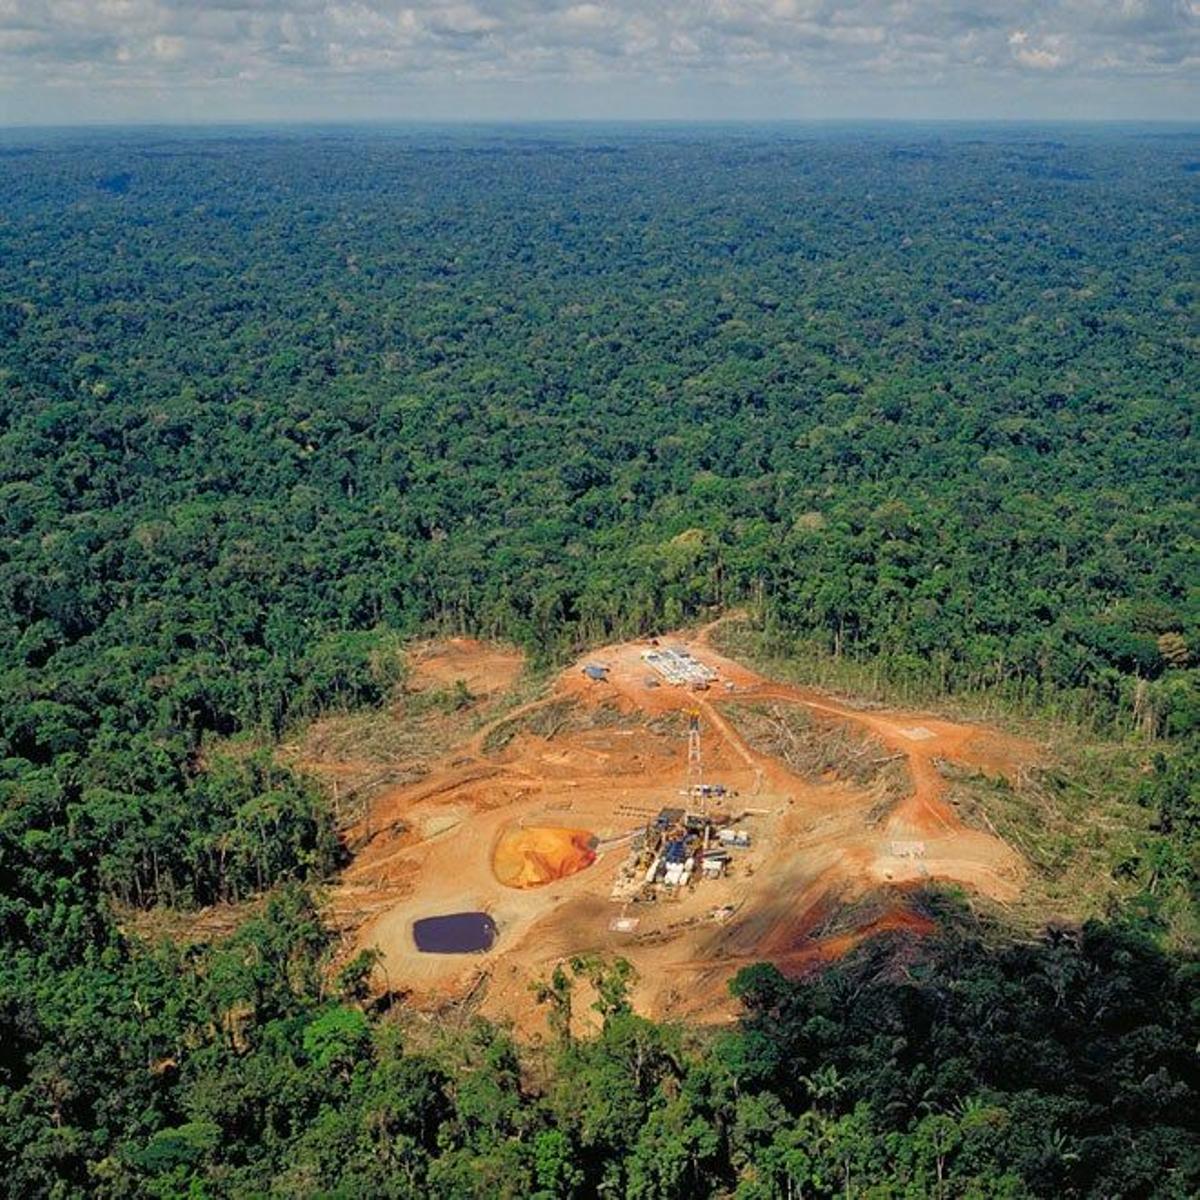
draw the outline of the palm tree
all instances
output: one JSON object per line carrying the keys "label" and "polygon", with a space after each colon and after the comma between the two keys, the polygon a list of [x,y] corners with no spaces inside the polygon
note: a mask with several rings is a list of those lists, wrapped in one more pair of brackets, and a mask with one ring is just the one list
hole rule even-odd
{"label": "palm tree", "polygon": [[847,1086],[847,1082],[840,1074],[834,1064],[827,1064],[815,1070],[812,1074],[800,1076],[800,1081],[804,1086],[818,1111],[825,1111],[824,1101],[829,1101],[828,1110],[832,1111],[838,1098]]}

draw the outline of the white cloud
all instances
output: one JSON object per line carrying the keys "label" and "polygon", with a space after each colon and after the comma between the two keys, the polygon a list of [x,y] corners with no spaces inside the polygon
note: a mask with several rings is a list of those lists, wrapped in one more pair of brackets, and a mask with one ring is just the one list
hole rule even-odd
{"label": "white cloud", "polygon": [[1008,40],[1014,59],[1023,66],[1038,70],[1053,70],[1064,64],[1066,58],[1061,50],[1062,39],[1058,37],[1048,37],[1039,45],[1032,44],[1028,33],[1024,30],[1015,30],[1010,36]]}
{"label": "white cloud", "polygon": [[174,62],[183,57],[186,49],[186,42],[184,38],[178,36],[159,34],[152,39],[152,46],[154,57],[162,62]]}
{"label": "white cloud", "polygon": [[815,88],[881,98],[876,109],[886,115],[891,91],[942,89],[948,97],[980,91],[1002,97],[1034,79],[1088,81],[1095,88],[1138,88],[1154,77],[1182,92],[1200,93],[1200,0],[468,0],[0,0],[0,115],[19,96],[36,96],[62,78],[86,76],[98,97],[146,87],[228,99],[230,80],[253,80],[260,96],[306,95],[314,104],[352,85],[368,96],[413,95],[450,78],[519,88],[570,87],[582,78],[611,88],[615,97],[657,79],[679,88],[721,86],[745,95],[803,78]]}

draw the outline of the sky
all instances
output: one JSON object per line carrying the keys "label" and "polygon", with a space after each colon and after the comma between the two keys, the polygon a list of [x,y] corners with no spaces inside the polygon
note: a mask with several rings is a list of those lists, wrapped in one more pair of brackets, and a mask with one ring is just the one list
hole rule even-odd
{"label": "sky", "polygon": [[789,120],[897,118],[927,119],[1200,119],[1200,0],[613,0],[606,2],[559,0],[0,0],[0,125],[113,123],[407,120]]}

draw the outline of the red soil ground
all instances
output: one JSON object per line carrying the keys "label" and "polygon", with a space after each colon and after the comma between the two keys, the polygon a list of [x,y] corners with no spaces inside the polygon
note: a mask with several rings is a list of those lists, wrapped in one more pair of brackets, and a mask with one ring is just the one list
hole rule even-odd
{"label": "red soil ground", "polygon": [[519,651],[480,642],[474,639],[460,637],[420,646],[408,656],[413,673],[409,683],[415,690],[453,687],[460,679],[474,696],[488,696],[509,690],[524,669],[524,659]]}
{"label": "red soil ground", "polygon": [[[562,674],[547,698],[503,717],[573,698],[586,710],[605,705],[618,709],[622,719],[542,737],[521,732],[495,755],[484,754],[487,726],[449,754],[420,782],[380,793],[366,818],[377,832],[347,869],[333,897],[333,909],[351,931],[354,946],[377,946],[384,954],[379,983],[409,994],[412,1003],[436,1005],[467,993],[486,974],[481,1011],[538,1032],[545,1017],[530,1001],[529,985],[569,954],[597,952],[627,956],[640,974],[633,1001],[646,1014],[719,1022],[737,1015],[725,983],[744,964],[769,959],[791,972],[845,952],[863,938],[886,928],[925,932],[929,922],[912,912],[908,891],[928,880],[949,880],[1003,903],[1018,895],[1025,866],[1005,842],[962,824],[948,801],[938,759],[1009,776],[1037,756],[1037,747],[980,726],[955,723],[923,713],[859,709],[814,690],[773,682],[713,650],[704,633],[660,639],[687,647],[721,676],[707,693],[649,684],[643,641],[594,650]],[[700,712],[706,778],[738,793],[726,803],[752,812],[742,823],[754,837],[726,877],[685,890],[677,900],[621,906],[609,897],[626,850],[604,848],[666,805],[678,805],[686,771],[686,738],[647,721],[675,713],[678,730],[689,710]],[[912,789],[880,816],[881,794],[839,779],[801,779],[779,760],[752,750],[721,711],[724,702],[801,705],[815,720],[842,723],[870,735],[905,760]],[[466,909],[485,909],[496,919],[501,934],[490,953],[468,958],[417,953],[410,932],[415,918]],[[425,658],[470,679],[471,644],[460,641]],[[495,678],[498,662],[514,663],[513,654],[483,647],[477,680]],[[881,895],[889,900],[854,928],[850,904]],[[607,682],[587,680],[581,666],[596,661],[609,667]],[[587,830],[600,838],[600,855],[588,866]],[[833,938],[815,935],[839,914],[846,918]],[[633,929],[613,930],[613,919],[622,915],[638,922]],[[713,910],[732,908],[718,923]]]}

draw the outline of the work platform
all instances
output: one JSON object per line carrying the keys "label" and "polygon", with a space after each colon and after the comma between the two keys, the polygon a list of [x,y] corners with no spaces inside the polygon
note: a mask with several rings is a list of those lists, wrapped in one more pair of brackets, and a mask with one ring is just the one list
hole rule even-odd
{"label": "work platform", "polygon": [[695,658],[686,649],[678,648],[660,648],[644,651],[642,655],[643,660],[668,683],[678,686],[693,686],[706,687],[718,678],[718,672]]}

